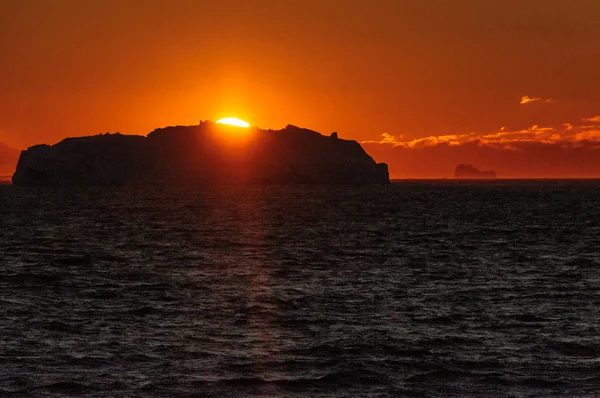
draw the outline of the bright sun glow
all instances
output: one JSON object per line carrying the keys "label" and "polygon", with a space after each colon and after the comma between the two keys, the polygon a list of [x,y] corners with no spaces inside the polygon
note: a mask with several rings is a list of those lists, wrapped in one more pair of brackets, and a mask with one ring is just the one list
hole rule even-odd
{"label": "bright sun glow", "polygon": [[229,118],[224,118],[217,121],[218,124],[222,124],[240,127],[247,128],[251,125],[248,123],[240,119],[232,117],[227,117]]}

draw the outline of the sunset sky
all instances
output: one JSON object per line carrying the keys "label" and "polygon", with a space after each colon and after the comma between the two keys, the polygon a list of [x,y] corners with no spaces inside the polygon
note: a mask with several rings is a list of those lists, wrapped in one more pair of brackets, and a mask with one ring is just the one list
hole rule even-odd
{"label": "sunset sky", "polygon": [[457,163],[471,163],[482,169],[494,169],[504,177],[600,177],[600,0],[125,0],[0,0],[0,141],[18,150],[39,143],[53,144],[68,136],[91,135],[109,131],[143,135],[158,127],[236,116],[260,127],[279,129],[290,123],[328,134],[336,130],[342,138],[358,140],[375,159],[389,163],[392,177],[449,177]]}

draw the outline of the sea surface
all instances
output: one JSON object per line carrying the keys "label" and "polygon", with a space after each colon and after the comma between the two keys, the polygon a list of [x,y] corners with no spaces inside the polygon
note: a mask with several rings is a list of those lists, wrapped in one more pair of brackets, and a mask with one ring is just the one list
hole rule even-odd
{"label": "sea surface", "polygon": [[0,397],[20,396],[272,397],[600,397],[600,181],[499,181],[459,183],[451,181],[405,181],[386,186],[233,186],[174,188],[31,188],[0,185]]}

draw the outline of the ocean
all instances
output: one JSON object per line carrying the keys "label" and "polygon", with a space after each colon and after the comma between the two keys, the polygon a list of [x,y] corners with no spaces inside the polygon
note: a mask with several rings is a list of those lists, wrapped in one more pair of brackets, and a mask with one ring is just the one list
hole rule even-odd
{"label": "ocean", "polygon": [[402,181],[386,186],[276,186],[37,188],[0,185],[0,396],[275,397],[600,397],[600,180],[566,180],[461,182],[457,181]]}

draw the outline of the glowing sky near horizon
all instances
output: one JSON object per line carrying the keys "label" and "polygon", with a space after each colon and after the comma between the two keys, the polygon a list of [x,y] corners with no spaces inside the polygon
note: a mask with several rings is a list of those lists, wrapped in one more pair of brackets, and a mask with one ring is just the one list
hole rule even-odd
{"label": "glowing sky near horizon", "polygon": [[[66,137],[118,131],[127,134],[145,134],[160,126],[194,124],[201,120],[217,120],[221,114],[234,115],[263,128],[281,128],[290,123],[328,134],[336,130],[341,137],[368,143],[378,159],[394,164],[409,146],[423,165],[431,161],[421,149],[423,143],[451,149],[466,145],[468,138],[502,136],[505,151],[522,151],[524,134],[501,135],[505,132],[548,131],[567,137],[566,126],[573,126],[567,142],[598,140],[600,136],[594,118],[600,117],[600,81],[596,67],[600,64],[600,0],[525,0],[484,1],[476,0],[378,0],[314,0],[292,1],[258,0],[85,0],[7,0],[0,3],[0,141],[18,149],[39,143],[55,143]],[[547,159],[551,154],[536,149],[526,155],[531,162]],[[458,162],[481,159],[474,146]],[[533,142],[559,142],[549,137],[527,133]],[[477,164],[481,168],[497,168],[509,161],[500,156],[497,164]]]}

